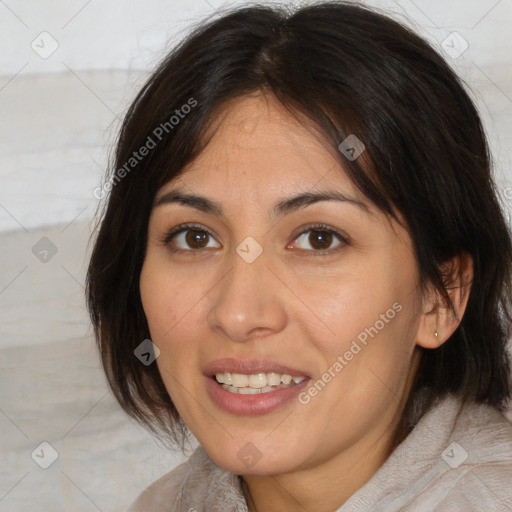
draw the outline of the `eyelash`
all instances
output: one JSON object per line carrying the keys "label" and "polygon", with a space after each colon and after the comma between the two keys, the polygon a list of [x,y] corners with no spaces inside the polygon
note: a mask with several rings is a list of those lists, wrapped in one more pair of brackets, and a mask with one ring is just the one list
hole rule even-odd
{"label": "eyelash", "polygon": [[[310,253],[314,256],[326,256],[336,252],[349,243],[348,239],[332,228],[323,224],[313,224],[307,226],[299,233],[294,237],[294,241],[304,234],[310,231],[316,231],[330,234],[339,240],[342,244],[334,249],[316,250],[298,249],[302,252]],[[169,244],[173,238],[177,235],[190,230],[198,231],[206,234],[210,237],[215,238],[211,232],[200,225],[187,223],[176,227],[167,232],[161,241],[164,245],[169,245],[169,249],[172,253],[196,253],[201,252],[201,249],[181,249],[170,246]]]}

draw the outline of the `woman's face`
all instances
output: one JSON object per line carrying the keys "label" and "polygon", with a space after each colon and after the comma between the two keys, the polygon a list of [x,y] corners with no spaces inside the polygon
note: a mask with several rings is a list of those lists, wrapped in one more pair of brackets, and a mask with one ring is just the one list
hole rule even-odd
{"label": "woman's face", "polygon": [[[255,94],[237,101],[224,111],[222,122],[208,146],[180,177],[159,190],[149,224],[147,252],[140,279],[141,296],[153,343],[160,349],[157,365],[171,398],[185,422],[215,462],[226,470],[245,475],[282,474],[342,462],[357,471],[357,465],[380,464],[408,391],[416,357],[414,349],[421,325],[421,297],[418,272],[410,237],[402,227],[374,208],[356,189],[334,157],[306,125],[302,125],[273,100]],[[193,224],[170,236],[171,231],[186,223]]]}

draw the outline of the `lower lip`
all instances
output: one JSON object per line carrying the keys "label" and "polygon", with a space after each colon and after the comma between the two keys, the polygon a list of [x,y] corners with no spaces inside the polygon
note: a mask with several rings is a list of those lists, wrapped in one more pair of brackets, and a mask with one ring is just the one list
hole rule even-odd
{"label": "lower lip", "polygon": [[233,414],[248,416],[255,416],[269,413],[283,406],[294,399],[307,385],[310,379],[307,378],[294,386],[288,388],[278,389],[266,393],[253,395],[246,395],[228,392],[221,387],[214,378],[205,377],[207,390],[214,403],[222,409]]}

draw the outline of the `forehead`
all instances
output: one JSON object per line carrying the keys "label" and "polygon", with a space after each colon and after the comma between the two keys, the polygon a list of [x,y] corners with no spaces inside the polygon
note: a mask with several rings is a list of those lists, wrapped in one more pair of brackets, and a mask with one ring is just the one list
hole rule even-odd
{"label": "forehead", "polygon": [[[198,157],[184,168],[178,181],[196,189],[227,191],[244,190],[253,194],[283,193],[289,188],[295,191],[299,188],[304,191],[326,187],[338,189],[364,199],[346,175],[339,156],[311,120],[299,115],[292,115],[274,96],[255,93],[231,101],[217,112],[213,121],[208,144]],[[163,193],[173,186],[173,181],[162,188]]]}
{"label": "forehead", "polygon": [[153,206],[174,205],[188,206],[223,219],[229,219],[244,223],[254,214],[269,217],[271,221],[320,201],[328,201],[332,204],[357,206],[351,210],[352,218],[386,225],[385,230],[394,229],[394,220],[376,207],[352,182],[344,168],[344,157],[311,120],[300,114],[294,115],[272,96],[256,93],[229,102],[216,112],[206,136],[207,144],[201,153],[183,169],[178,176],[161,187],[154,200]]}

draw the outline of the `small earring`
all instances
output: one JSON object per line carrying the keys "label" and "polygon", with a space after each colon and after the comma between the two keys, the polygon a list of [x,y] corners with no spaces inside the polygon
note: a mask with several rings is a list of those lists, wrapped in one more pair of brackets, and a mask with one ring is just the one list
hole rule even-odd
{"label": "small earring", "polygon": [[436,329],[435,333],[435,337],[438,338],[438,333]]}

